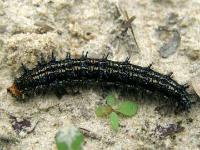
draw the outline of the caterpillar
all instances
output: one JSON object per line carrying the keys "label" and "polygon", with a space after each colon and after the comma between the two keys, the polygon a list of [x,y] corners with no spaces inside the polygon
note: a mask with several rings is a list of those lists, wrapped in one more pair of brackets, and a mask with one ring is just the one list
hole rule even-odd
{"label": "caterpillar", "polygon": [[65,87],[71,87],[79,85],[81,83],[82,85],[99,84],[104,84],[118,86],[124,86],[130,88],[140,88],[151,91],[158,91],[168,97],[172,97],[175,101],[174,102],[177,110],[182,111],[188,111],[191,107],[191,102],[189,98],[189,93],[186,91],[187,85],[181,85],[177,82],[171,78],[172,73],[164,75],[155,71],[151,69],[152,64],[147,67],[143,67],[131,64],[128,57],[124,62],[120,62],[108,60],[108,55],[105,55],[102,59],[87,58],[88,51],[85,55],[84,52],[80,58],[72,58],[70,53],[67,53],[66,58],[62,60],[57,60],[52,52],[51,60],[47,62],[45,61],[43,56],[41,56],[41,60],[36,67],[30,70],[22,64],[23,72],[21,76],[15,79],[13,85],[6,89],[13,96],[18,99],[23,99],[26,97],[30,97],[39,94],[44,93],[49,90],[53,90],[62,95],[65,91]]}

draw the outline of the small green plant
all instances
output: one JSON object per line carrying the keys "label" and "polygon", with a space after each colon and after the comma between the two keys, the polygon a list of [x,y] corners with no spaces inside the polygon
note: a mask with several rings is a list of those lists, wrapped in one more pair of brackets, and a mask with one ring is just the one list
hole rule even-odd
{"label": "small green plant", "polygon": [[68,127],[67,127],[59,129],[57,133],[56,134],[55,139],[58,150],[81,150],[83,141],[84,141],[84,138],[82,134],[79,129],[72,126]]}
{"label": "small green plant", "polygon": [[137,112],[138,108],[138,105],[132,101],[124,100],[120,102],[118,100],[115,95],[117,94],[113,93],[110,93],[106,98],[106,105],[97,107],[95,112],[98,117],[102,117],[109,116],[111,126],[113,130],[117,131],[119,127],[119,119],[118,115],[120,114],[126,117],[130,117],[134,116]]}

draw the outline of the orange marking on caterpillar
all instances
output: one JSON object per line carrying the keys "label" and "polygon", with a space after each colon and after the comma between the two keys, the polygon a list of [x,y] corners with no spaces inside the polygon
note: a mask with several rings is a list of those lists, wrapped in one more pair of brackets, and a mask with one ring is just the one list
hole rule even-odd
{"label": "orange marking on caterpillar", "polygon": [[15,84],[14,83],[11,87],[7,88],[7,92],[11,93],[13,96],[17,97],[21,97],[22,95],[21,91],[19,90]]}

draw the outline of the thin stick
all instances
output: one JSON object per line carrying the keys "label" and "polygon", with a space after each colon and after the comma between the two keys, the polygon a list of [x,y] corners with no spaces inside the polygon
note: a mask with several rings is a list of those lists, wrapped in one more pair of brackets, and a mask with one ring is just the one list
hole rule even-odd
{"label": "thin stick", "polygon": [[86,135],[84,136],[89,137],[93,139],[101,140],[102,138],[96,134],[89,130],[81,127],[78,128],[82,131],[83,135]]}
{"label": "thin stick", "polygon": [[[131,30],[132,36],[133,34],[133,39],[136,44],[137,49],[140,50],[136,40],[134,32],[132,26],[130,25],[130,27],[129,27]],[[130,19],[127,12],[125,9],[124,13],[125,11],[125,15],[127,19],[127,22],[131,22],[129,23],[132,24],[131,23],[135,18],[133,15]]]}
{"label": "thin stick", "polygon": [[34,127],[29,131],[27,131],[27,134],[29,134],[35,131],[36,126],[38,125],[39,121],[37,121]]}

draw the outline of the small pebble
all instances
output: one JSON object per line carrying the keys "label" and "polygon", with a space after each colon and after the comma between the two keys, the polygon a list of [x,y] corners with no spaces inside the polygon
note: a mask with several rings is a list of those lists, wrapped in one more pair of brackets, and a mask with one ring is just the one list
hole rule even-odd
{"label": "small pebble", "polygon": [[176,30],[172,31],[168,31],[168,32],[172,32],[173,33],[173,37],[166,43],[164,43],[162,47],[160,49],[160,56],[164,58],[166,58],[174,54],[179,46],[181,41],[181,38],[179,32]]}

